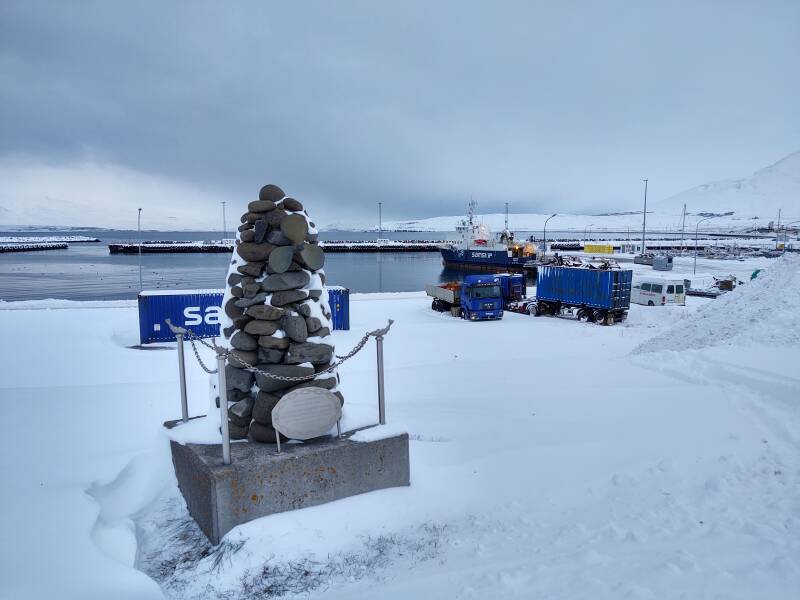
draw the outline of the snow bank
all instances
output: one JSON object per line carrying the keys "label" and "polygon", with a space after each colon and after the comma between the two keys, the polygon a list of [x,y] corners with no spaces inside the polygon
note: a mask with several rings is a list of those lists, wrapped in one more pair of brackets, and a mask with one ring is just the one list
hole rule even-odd
{"label": "snow bank", "polygon": [[755,280],[745,284],[705,305],[688,318],[684,319],[662,333],[642,343],[634,349],[634,353],[643,353],[664,350],[698,349],[716,345],[746,345],[750,343],[781,345],[800,345],[800,256],[788,255],[774,261],[773,266],[762,271]]}

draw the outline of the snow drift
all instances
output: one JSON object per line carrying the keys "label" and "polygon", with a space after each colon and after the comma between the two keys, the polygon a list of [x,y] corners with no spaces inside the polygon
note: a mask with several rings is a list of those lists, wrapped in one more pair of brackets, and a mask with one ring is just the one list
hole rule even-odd
{"label": "snow drift", "polygon": [[787,254],[758,275],[757,279],[745,284],[705,305],[688,318],[677,323],[662,333],[642,343],[634,349],[632,353],[641,353],[668,350],[698,349],[716,345],[746,345],[752,343],[788,345],[800,345],[800,313],[797,309],[800,304],[800,257]]}

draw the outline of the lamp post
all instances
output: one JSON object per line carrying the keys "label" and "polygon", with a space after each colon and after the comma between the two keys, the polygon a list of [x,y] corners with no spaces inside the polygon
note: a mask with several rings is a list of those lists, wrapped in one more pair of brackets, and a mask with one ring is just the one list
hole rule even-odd
{"label": "lamp post", "polygon": [[141,227],[141,218],[142,208],[138,208],[137,226],[138,244],[139,275],[139,284],[140,292],[144,291],[143,290],[142,275],[142,250]]}
{"label": "lamp post", "polygon": [[584,232],[584,241],[588,240],[587,239],[587,227],[590,233],[591,230],[591,226],[592,228],[593,224],[589,224],[589,225],[585,227]]}
{"label": "lamp post", "polygon": [[222,238],[223,244],[226,237],[226,203],[227,202],[223,201],[221,202],[222,206],[223,228],[223,232]]}
{"label": "lamp post", "polygon": [[698,247],[698,238],[699,224],[703,222],[715,218],[713,217],[705,217],[697,222],[696,227],[695,244],[694,253],[694,257],[693,274],[696,274],[696,267]]}
{"label": "lamp post", "polygon": [[558,215],[554,213],[549,217],[545,220],[543,228],[543,247],[542,258],[546,257],[547,242],[546,241],[546,226],[548,221],[554,217]]}
{"label": "lamp post", "polygon": [[642,238],[642,250],[641,254],[644,255],[646,250],[646,207],[647,193],[648,179],[643,179],[645,184],[644,193],[643,223]]}

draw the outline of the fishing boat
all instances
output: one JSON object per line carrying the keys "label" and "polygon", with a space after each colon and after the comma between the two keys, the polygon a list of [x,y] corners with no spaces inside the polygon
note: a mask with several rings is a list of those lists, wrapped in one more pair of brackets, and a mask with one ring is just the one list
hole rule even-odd
{"label": "fishing boat", "polygon": [[470,201],[467,217],[458,223],[455,229],[456,239],[438,245],[444,265],[477,270],[492,271],[523,270],[535,260],[537,250],[532,240],[515,240],[514,233],[506,229],[498,234],[493,234],[485,224],[477,222],[475,215],[476,201]]}

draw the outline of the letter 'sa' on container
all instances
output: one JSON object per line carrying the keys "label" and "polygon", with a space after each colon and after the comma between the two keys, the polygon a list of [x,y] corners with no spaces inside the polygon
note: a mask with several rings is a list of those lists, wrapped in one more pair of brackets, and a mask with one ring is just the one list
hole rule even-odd
{"label": "letter 'sa' on container", "polygon": [[328,300],[331,311],[333,330],[350,330],[349,309],[349,289],[341,286],[327,286],[328,296]]}
{"label": "letter 'sa' on container", "polygon": [[199,337],[215,337],[220,335],[220,318],[222,300],[224,291],[215,289],[205,290],[167,290],[143,291],[138,296],[140,339],[141,344],[176,341],[175,337],[165,322],[169,318],[172,324],[190,329]]}
{"label": "letter 'sa' on container", "polygon": [[[190,329],[197,337],[220,337],[220,321],[224,291],[219,289],[206,290],[165,290],[143,291],[138,296],[138,304],[140,335],[140,344],[177,341],[165,321],[169,318],[173,325]],[[334,330],[349,330],[349,289],[337,286],[329,286],[328,292]]]}

